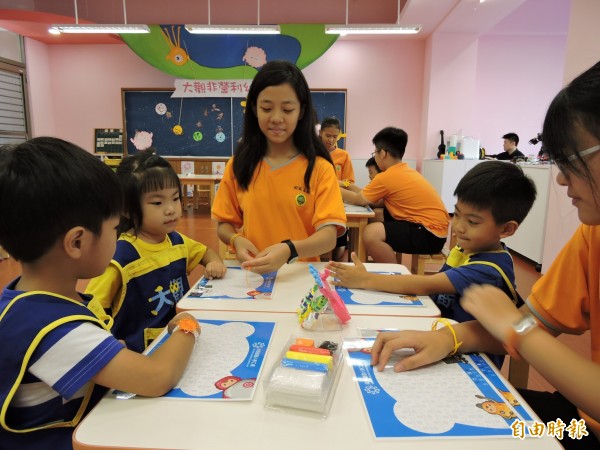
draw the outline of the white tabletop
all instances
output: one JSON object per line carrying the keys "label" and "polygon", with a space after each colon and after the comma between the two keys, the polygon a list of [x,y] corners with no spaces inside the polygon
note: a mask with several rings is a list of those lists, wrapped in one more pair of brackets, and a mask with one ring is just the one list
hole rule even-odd
{"label": "white tabletop", "polygon": [[[248,402],[234,402],[139,398],[118,401],[109,393],[76,428],[74,435],[74,449],[132,448],[141,449],[230,449],[262,450],[279,448],[287,450],[305,450],[311,448],[352,449],[432,449],[443,448],[448,450],[489,449],[543,449],[560,448],[556,441],[548,437],[520,440],[512,437],[500,438],[466,439],[376,440],[373,436],[362,400],[350,368],[344,363],[329,416],[324,420],[264,408],[265,395],[263,381],[268,371],[279,357],[279,353],[290,337],[308,334],[298,326],[295,315],[289,314],[198,311],[195,315],[205,319],[271,321],[277,323],[254,399]],[[307,333],[318,340],[339,340],[343,337],[358,336],[357,327],[370,328],[403,328],[430,329],[431,318],[385,317],[357,316],[339,332]],[[436,413],[434,404],[431,413]]]}
{"label": "white tabletop", "polygon": [[[177,304],[177,311],[190,310],[247,311],[259,312],[296,312],[302,299],[306,295],[313,285],[314,281],[305,262],[297,262],[293,264],[286,264],[279,269],[275,283],[272,299],[239,300],[191,298],[186,295]],[[349,313],[353,315],[382,315],[428,317],[439,317],[441,312],[429,296],[418,296],[423,306],[396,306],[360,304],[351,304],[347,305]],[[368,271],[391,272],[410,274],[409,270],[404,266],[399,264],[389,264],[369,263],[365,265]],[[327,263],[313,263],[320,271]]]}

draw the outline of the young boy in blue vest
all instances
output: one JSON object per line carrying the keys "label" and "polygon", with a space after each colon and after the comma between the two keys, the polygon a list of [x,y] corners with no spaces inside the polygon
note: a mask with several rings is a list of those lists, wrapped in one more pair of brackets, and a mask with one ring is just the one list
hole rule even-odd
{"label": "young boy in blue vest", "polygon": [[[361,261],[353,254],[354,266],[331,262],[328,266],[337,280],[331,284],[351,288],[359,288],[405,294],[430,295],[440,309],[443,317],[461,322],[474,319],[462,307],[459,301],[463,291],[473,284],[489,284],[500,288],[517,304],[521,302],[516,292],[514,269],[512,257],[501,240],[513,235],[527,215],[535,200],[536,190],[534,182],[524,174],[519,166],[507,162],[491,161],[478,164],[463,177],[453,193],[457,198],[452,224],[452,232],[456,235],[457,245],[453,248],[439,273],[432,275],[384,275],[367,272]],[[501,365],[503,357],[493,359],[497,365]]]}
{"label": "young boy in blue vest", "polygon": [[115,174],[97,158],[71,143],[56,138],[40,137],[15,146],[0,146],[0,243],[22,266],[22,275],[4,288],[0,298],[0,447],[14,449],[72,449],[72,431],[82,417],[93,407],[109,387],[146,396],[160,396],[172,388],[182,375],[199,332],[199,323],[188,314],[180,314],[168,325],[173,335],[150,357],[128,350],[110,334],[110,317],[87,308],[89,299],[76,291],[76,281],[102,274],[115,251],[117,226],[121,207],[121,192]]}

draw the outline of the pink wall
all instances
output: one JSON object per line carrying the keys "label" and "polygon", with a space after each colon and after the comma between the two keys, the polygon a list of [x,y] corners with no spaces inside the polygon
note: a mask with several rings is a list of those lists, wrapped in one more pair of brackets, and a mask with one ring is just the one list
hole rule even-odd
{"label": "pink wall", "polygon": [[[27,39],[27,48],[31,55],[29,71],[32,110],[35,117],[34,135],[56,134],[87,149],[92,150],[94,128],[122,128],[121,88],[172,88],[174,78],[155,69],[143,61],[125,46],[105,45],[93,45],[49,46]],[[371,138],[381,127],[392,125],[404,128],[410,136],[407,157],[416,158],[420,146],[421,108],[424,45],[423,41],[384,41],[339,41],[321,58],[303,71],[310,86],[316,88],[346,88],[348,92],[348,151],[356,158],[367,158],[372,150]]]}
{"label": "pink wall", "polygon": [[[600,60],[600,29],[597,25],[597,20],[600,15],[600,3],[596,0],[574,0],[571,4],[569,31],[566,48],[566,59],[564,69],[564,84],[568,83],[576,76]],[[551,187],[548,215],[548,223],[553,225],[547,227],[544,247],[543,268],[548,267],[580,223],[576,211],[566,193],[566,188],[558,185],[555,181]],[[556,168],[553,168],[554,181],[556,177]]]}
{"label": "pink wall", "polygon": [[424,72],[424,42],[415,40],[363,41],[344,41],[338,40],[325,55],[304,70],[309,86],[317,88],[344,88],[348,89],[347,108],[347,125],[348,139],[347,149],[354,158],[367,159],[373,150],[371,139],[381,128],[388,126],[396,126],[404,129],[409,135],[406,158],[417,158],[421,147],[421,115]]}
{"label": "pink wall", "polygon": [[427,119],[425,127],[426,140],[421,152],[422,159],[431,159],[436,157],[437,148],[440,143],[440,130],[444,130],[446,138],[462,129],[463,135],[474,135],[479,131],[474,128],[475,84],[477,53],[477,36],[473,34],[461,33],[434,33],[431,39],[428,97],[423,99],[427,113]]}
{"label": "pink wall", "polygon": [[475,102],[475,129],[482,144],[491,155],[502,151],[502,135],[511,131],[517,133],[520,138],[519,148],[525,155],[538,153],[540,145],[532,146],[527,142],[540,132],[546,110],[552,98],[562,88],[566,43],[566,36],[525,36],[519,37],[492,35],[480,37],[477,64],[477,78]]}
{"label": "pink wall", "polygon": [[51,82],[53,75],[50,69],[50,62],[48,52],[48,46],[37,41],[29,39],[25,39],[25,50],[28,79],[28,90],[30,109],[29,114],[31,122],[32,136],[49,135],[57,135],[55,124],[54,115],[52,86]]}

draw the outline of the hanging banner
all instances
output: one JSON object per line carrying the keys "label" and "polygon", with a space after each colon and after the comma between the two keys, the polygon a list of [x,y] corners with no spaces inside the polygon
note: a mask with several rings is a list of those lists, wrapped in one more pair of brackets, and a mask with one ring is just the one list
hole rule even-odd
{"label": "hanging banner", "polygon": [[174,83],[175,90],[171,96],[173,98],[202,97],[246,97],[252,80],[250,79],[224,80],[200,80],[176,79]]}

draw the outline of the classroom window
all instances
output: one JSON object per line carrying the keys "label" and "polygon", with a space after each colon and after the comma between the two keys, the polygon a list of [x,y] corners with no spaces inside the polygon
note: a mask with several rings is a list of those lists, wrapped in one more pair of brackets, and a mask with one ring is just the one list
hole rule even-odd
{"label": "classroom window", "polygon": [[8,63],[0,62],[0,145],[23,142],[28,139],[28,127],[26,103],[25,89],[24,68],[14,65]]}

